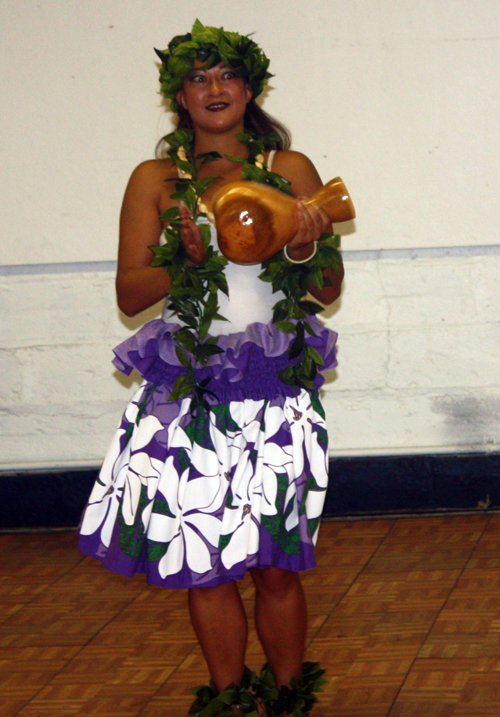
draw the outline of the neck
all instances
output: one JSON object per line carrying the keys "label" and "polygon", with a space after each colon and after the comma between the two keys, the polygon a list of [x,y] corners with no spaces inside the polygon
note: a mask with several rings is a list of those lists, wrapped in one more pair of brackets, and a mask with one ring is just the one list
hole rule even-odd
{"label": "neck", "polygon": [[248,151],[246,146],[238,141],[236,137],[236,133],[244,131],[244,126],[231,129],[228,133],[213,133],[195,129],[194,152],[195,156],[208,152],[215,151],[222,155],[228,154],[243,157],[248,157]]}

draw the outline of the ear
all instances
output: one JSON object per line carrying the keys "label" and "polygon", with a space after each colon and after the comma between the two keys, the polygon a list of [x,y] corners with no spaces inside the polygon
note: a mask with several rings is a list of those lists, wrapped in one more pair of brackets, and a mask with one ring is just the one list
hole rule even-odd
{"label": "ear", "polygon": [[185,97],[184,89],[180,89],[177,93],[176,95],[176,99],[179,104],[179,105],[183,107],[183,109],[187,109]]}
{"label": "ear", "polygon": [[246,96],[246,102],[248,103],[252,98],[253,97],[253,93],[248,83],[247,82],[245,86]]}

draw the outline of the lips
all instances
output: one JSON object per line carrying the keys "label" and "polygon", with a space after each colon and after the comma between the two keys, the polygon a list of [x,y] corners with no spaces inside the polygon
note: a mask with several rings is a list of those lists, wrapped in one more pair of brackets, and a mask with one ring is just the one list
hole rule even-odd
{"label": "lips", "polygon": [[225,109],[229,106],[229,103],[221,102],[214,102],[207,106],[206,108],[208,111],[215,112],[221,111]]}

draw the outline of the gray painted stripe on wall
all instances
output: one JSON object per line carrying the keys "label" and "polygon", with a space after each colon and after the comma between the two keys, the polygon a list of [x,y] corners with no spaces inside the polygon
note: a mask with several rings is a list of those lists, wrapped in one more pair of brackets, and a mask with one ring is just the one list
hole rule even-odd
{"label": "gray painted stripe on wall", "polygon": [[[434,247],[362,250],[348,250],[341,252],[345,262],[355,261],[374,261],[390,259],[403,260],[411,260],[423,258],[438,258],[500,255],[500,245],[480,245],[476,246]],[[116,272],[116,260],[103,261],[52,263],[7,265],[0,265],[0,276],[77,273],[94,272]]]}
{"label": "gray painted stripe on wall", "polygon": [[430,258],[463,257],[476,256],[500,255],[500,245],[479,245],[475,246],[437,247],[406,248],[350,251],[343,251],[342,256],[345,261],[363,261],[392,259],[405,260],[409,259]]}
{"label": "gray painted stripe on wall", "polygon": [[16,265],[6,265],[0,266],[0,276],[25,275],[42,275],[73,273],[98,272],[116,272],[116,260],[109,261],[72,262],[58,263],[24,264]]}

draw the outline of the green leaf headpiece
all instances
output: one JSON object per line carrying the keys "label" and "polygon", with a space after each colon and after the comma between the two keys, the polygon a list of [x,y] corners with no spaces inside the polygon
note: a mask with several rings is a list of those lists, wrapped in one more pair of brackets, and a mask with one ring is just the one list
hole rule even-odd
{"label": "green leaf headpiece", "polygon": [[195,60],[202,62],[205,69],[209,69],[220,62],[233,69],[244,77],[251,89],[254,98],[260,94],[271,75],[268,71],[269,60],[259,46],[248,37],[216,27],[205,26],[197,19],[193,25],[191,32],[184,35],[174,37],[165,51],[155,50],[162,63],[160,71],[161,94],[171,101],[171,108],[175,113],[179,110],[176,95],[183,86],[183,79],[192,70]]}

